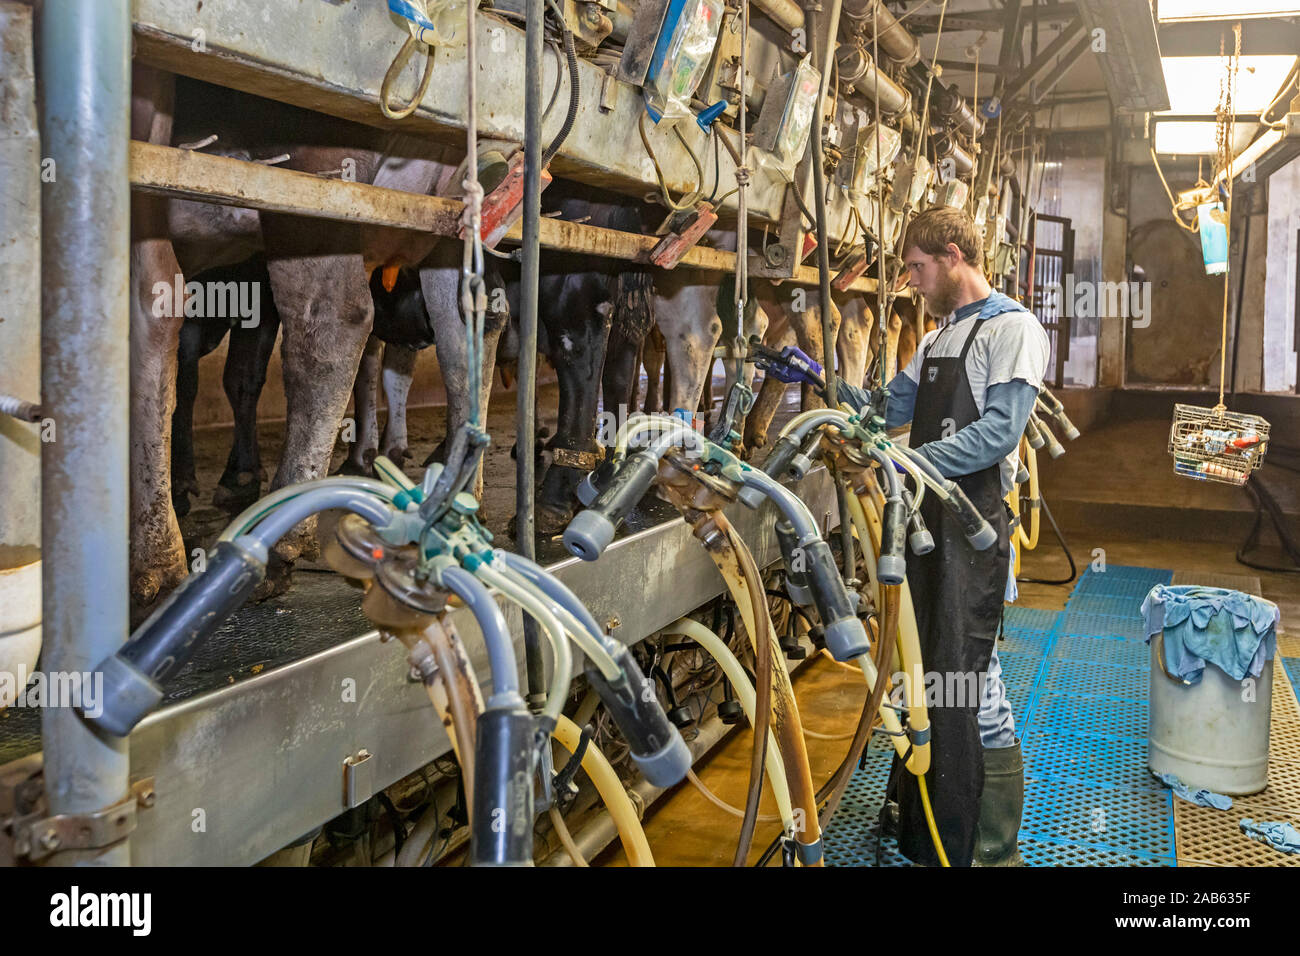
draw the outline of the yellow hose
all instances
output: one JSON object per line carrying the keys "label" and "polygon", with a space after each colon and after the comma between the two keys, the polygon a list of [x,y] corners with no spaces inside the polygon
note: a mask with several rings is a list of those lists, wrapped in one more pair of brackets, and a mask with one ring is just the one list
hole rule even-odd
{"label": "yellow hose", "polygon": [[[615,824],[631,866],[648,867],[655,865],[645,833],[623,784],[605,757],[590,740],[580,764],[594,784]],[[582,732],[570,719],[561,714],[552,733],[553,738],[571,753],[576,753]]]}
{"label": "yellow hose", "polygon": [[[924,675],[915,612],[908,584],[905,579],[900,588],[900,613],[898,638],[903,670],[906,675],[905,696],[909,712],[909,724],[915,732],[929,728],[928,710],[925,700]],[[851,517],[868,554],[879,554],[879,519],[875,514],[876,502],[869,496],[847,495]],[[914,747],[906,765],[909,772],[919,775],[928,771],[930,764],[930,746],[928,742]],[[901,729],[896,713],[882,705],[881,715],[887,729],[893,731]],[[905,737],[892,737],[900,757],[906,754],[908,743]],[[874,680],[874,674],[868,674],[868,682]],[[873,562],[869,559],[866,563],[870,567]],[[876,516],[875,526],[870,520]]]}
{"label": "yellow hose", "polygon": [[[898,641],[907,682],[906,697],[909,713],[909,724],[914,730],[929,728],[928,709],[926,705],[919,637],[913,604],[908,584],[905,579],[901,587],[901,604]],[[931,753],[929,742],[914,748],[912,757],[905,766],[916,776],[923,807],[932,841],[942,866],[950,866],[937,829],[924,775],[929,770]],[[876,511],[878,505],[873,496],[849,495],[848,499],[851,515],[860,537],[870,543],[872,553],[879,554],[880,518]],[[891,737],[900,756],[905,753],[904,737]],[[869,681],[873,678],[864,665],[864,673]],[[882,709],[882,717],[894,713]],[[887,720],[886,729],[891,729]]]}
{"label": "yellow hose", "polygon": [[[723,547],[712,546],[705,549],[718,567],[738,608],[751,642],[756,642],[760,633],[756,614],[768,615],[765,630],[772,645],[772,730],[782,756],[793,809],[801,819],[802,826],[794,831],[795,839],[807,846],[816,843],[821,837],[817,813],[817,802],[800,719],[788,673],[784,665],[784,655],[778,644],[766,602],[755,608],[751,601],[743,567],[753,563],[747,548],[720,512],[713,519],[725,539]],[[755,581],[757,594],[763,594],[762,581]]]}
{"label": "yellow hose", "polygon": [[[663,629],[662,633],[683,635],[695,641],[718,662],[732,687],[751,726],[755,726],[756,693],[738,660],[727,645],[708,627],[690,618],[682,618]],[[769,732],[767,744],[766,775],[778,807],[780,818],[787,832],[792,832],[794,821],[784,764],[773,735]]]}
{"label": "yellow hose", "polygon": [[933,844],[942,867],[951,867],[941,842],[928,793],[925,777],[922,775],[917,778],[919,790],[925,815]]}
{"label": "yellow hose", "polygon": [[1020,525],[1021,539],[1025,550],[1033,550],[1039,542],[1041,502],[1037,456],[1036,450],[1026,442],[1024,443],[1026,450],[1025,459],[1029,477],[1029,498],[1031,505],[1028,524],[1030,528],[1028,535],[1024,535],[1025,521]]}

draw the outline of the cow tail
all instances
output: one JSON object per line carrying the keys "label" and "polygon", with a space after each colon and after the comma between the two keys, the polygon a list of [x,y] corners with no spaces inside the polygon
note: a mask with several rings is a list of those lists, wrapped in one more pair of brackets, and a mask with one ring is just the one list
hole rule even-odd
{"label": "cow tail", "polygon": [[653,277],[649,269],[632,266],[618,273],[614,296],[611,333],[621,334],[627,341],[640,345],[654,323],[654,288]]}

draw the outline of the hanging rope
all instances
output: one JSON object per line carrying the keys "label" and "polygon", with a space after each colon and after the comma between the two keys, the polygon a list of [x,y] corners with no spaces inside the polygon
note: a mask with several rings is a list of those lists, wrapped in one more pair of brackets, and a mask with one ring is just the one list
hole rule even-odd
{"label": "hanging rope", "polygon": [[[1235,126],[1235,82],[1239,66],[1241,43],[1241,22],[1233,26],[1234,48],[1225,76],[1221,78],[1219,103],[1216,112],[1216,170],[1212,180],[1217,180],[1218,170],[1223,170],[1226,201],[1224,222],[1225,234],[1225,262],[1221,336],[1221,351],[1219,397],[1215,412],[1220,413],[1226,410],[1224,399],[1226,380],[1226,341],[1228,324],[1230,251],[1233,180],[1231,169]],[[1221,34],[1220,56],[1224,56],[1224,41]]]}

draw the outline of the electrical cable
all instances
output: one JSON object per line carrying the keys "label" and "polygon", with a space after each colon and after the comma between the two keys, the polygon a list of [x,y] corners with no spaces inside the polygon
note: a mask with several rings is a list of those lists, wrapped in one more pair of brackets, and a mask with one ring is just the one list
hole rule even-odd
{"label": "electrical cable", "polygon": [[[1277,573],[1300,573],[1300,546],[1287,529],[1285,517],[1275,498],[1256,475],[1253,480],[1246,483],[1244,487],[1255,503],[1254,522],[1245,540],[1235,553],[1237,562],[1253,569]],[[1267,511],[1283,550],[1294,563],[1293,567],[1272,566],[1253,561],[1246,557],[1247,552],[1257,547],[1265,510]],[[1277,465],[1292,470],[1288,465]]]}
{"label": "electrical cable", "polygon": [[567,61],[570,87],[568,110],[560,130],[544,151],[541,158],[541,168],[547,167],[569,135],[573,128],[580,105],[580,77],[573,36],[565,21],[563,12],[554,0],[547,0],[548,6],[559,22],[562,30],[565,57]]}
{"label": "electrical cable", "polygon": [[552,806],[548,810],[548,814],[555,832],[564,848],[576,866],[585,868],[590,866],[577,846],[562,816],[556,807]]}
{"label": "electrical cable", "polygon": [[1070,567],[1070,573],[1068,577],[1063,579],[1045,579],[1017,576],[1017,582],[1050,585],[1066,585],[1072,583],[1077,576],[1077,568],[1070,549],[1051,512],[1046,499],[1040,492],[1041,508],[1065,554]]}

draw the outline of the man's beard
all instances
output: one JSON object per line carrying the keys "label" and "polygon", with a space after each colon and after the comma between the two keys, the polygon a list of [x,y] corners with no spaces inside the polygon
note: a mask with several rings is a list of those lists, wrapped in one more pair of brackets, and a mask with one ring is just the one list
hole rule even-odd
{"label": "man's beard", "polygon": [[960,283],[953,273],[956,270],[949,270],[941,273],[936,291],[926,301],[927,310],[935,317],[942,320],[957,309],[957,300],[960,294]]}

